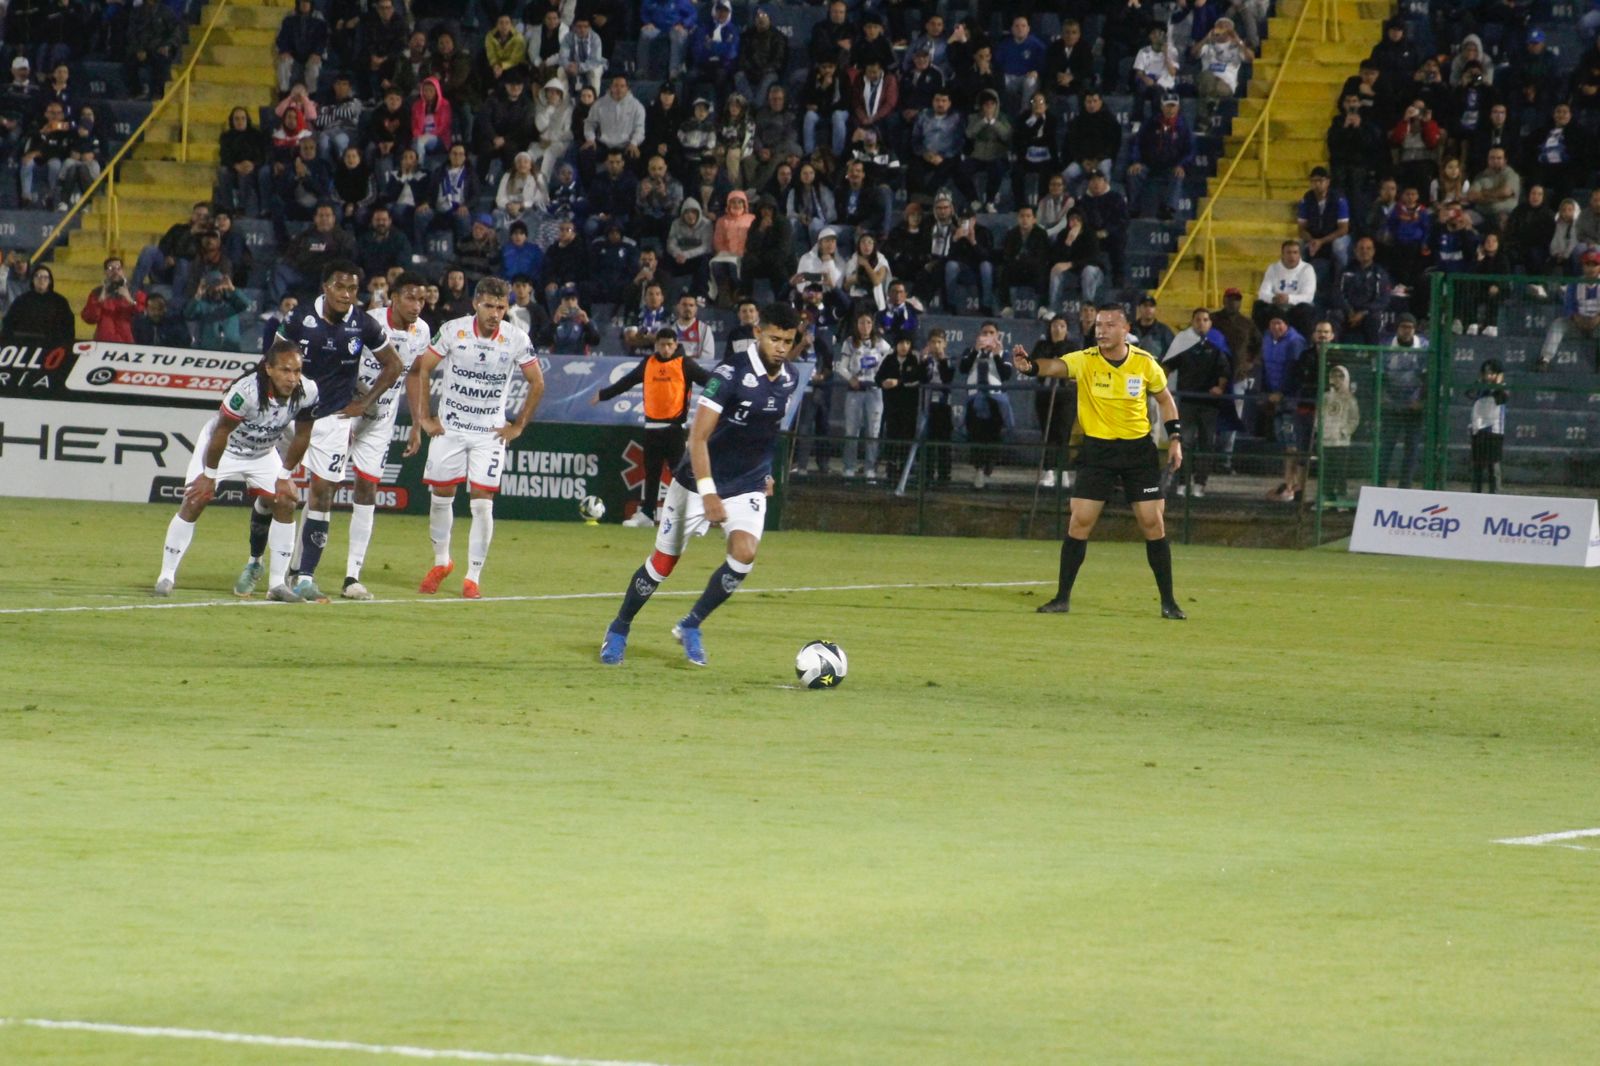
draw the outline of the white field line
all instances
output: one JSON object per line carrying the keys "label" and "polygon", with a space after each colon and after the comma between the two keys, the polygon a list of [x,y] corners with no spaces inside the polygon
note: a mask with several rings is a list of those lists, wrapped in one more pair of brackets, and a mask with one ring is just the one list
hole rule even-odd
{"label": "white field line", "polygon": [[0,1018],[0,1027],[13,1026],[52,1030],[64,1030],[136,1037],[178,1039],[280,1048],[354,1052],[420,1059],[479,1062],[537,1064],[541,1066],[662,1066],[666,1064],[637,1061],[584,1059],[556,1055],[429,1048],[403,1045],[383,1045],[288,1036],[275,1036],[180,1028],[135,1026],[84,1021],[25,1018]]}
{"label": "white field line", "polygon": [[[187,602],[156,602],[132,604],[13,608],[0,608],[0,615],[13,615],[211,608],[264,607],[296,607],[304,611],[306,605],[281,604],[261,599],[230,599]],[[826,586],[801,586],[766,588],[744,586],[746,594],[776,593],[782,594],[890,590],[1005,588],[1053,585],[1053,581],[977,582],[881,583]],[[621,598],[621,589],[600,592],[507,596],[485,596],[475,601],[449,596],[395,598],[360,601],[343,600],[335,597],[333,602],[341,606],[408,605],[532,602]],[[655,597],[671,597],[700,596],[700,590],[684,589],[656,592]]]}
{"label": "white field line", "polygon": [[1575,850],[1597,850],[1579,845],[1560,843],[1564,841],[1594,837],[1600,837],[1600,827],[1547,833],[1521,837],[1498,839],[1494,843],[1508,845],[1523,845],[1534,846],[1551,844]]}

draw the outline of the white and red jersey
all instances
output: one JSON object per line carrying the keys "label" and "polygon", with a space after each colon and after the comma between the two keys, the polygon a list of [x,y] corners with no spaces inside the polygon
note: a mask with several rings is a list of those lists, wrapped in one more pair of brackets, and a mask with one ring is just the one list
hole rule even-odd
{"label": "white and red jersey", "polygon": [[[302,411],[309,411],[316,405],[319,395],[317,383],[308,377],[302,379],[299,394],[289,400],[280,401],[270,396],[270,384],[264,399],[260,373],[251,373],[236,380],[225,393],[217,418],[236,423],[226,443],[225,454],[244,459],[257,459],[274,450],[288,428]],[[203,434],[202,440],[209,440],[209,431]]]}
{"label": "white and red jersey", "polygon": [[490,434],[506,424],[506,408],[513,374],[536,360],[528,334],[510,322],[503,322],[492,336],[479,335],[475,314],[445,322],[434,337],[428,349],[440,358],[444,379],[437,415],[447,431],[464,434]]}
{"label": "white and red jersey", "polygon": [[[392,307],[368,310],[368,315],[382,327],[400,359],[403,373],[368,409],[366,417],[375,420],[393,417],[400,397],[405,389],[405,374],[429,344],[429,325],[419,317],[408,329],[395,325],[391,319]],[[381,365],[369,350],[365,350],[358,373],[358,379],[362,389],[370,389],[381,373]]]}

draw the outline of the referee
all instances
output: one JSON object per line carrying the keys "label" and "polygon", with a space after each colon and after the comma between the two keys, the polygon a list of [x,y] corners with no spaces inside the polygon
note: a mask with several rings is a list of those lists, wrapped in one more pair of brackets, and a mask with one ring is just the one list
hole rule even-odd
{"label": "referee", "polygon": [[1020,373],[1030,376],[1066,378],[1077,382],[1077,419],[1085,434],[1072,495],[1069,529],[1061,550],[1057,597],[1036,609],[1041,613],[1068,613],[1073,585],[1086,553],[1088,538],[1119,481],[1145,538],[1147,557],[1160,593],[1162,618],[1180,620],[1187,618],[1173,596],[1170,544],[1165,538],[1160,464],[1148,412],[1148,397],[1156,398],[1169,438],[1170,465],[1175,471],[1182,463],[1181,428],[1177,408],[1160,365],[1149,353],[1127,343],[1128,323],[1125,310],[1118,304],[1104,304],[1095,312],[1095,345],[1059,358],[1032,359],[1020,344],[1013,348],[1013,363]]}

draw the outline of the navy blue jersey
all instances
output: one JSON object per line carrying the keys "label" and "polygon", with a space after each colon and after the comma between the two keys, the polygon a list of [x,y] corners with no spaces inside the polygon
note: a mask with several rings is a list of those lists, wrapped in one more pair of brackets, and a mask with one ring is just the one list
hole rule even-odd
{"label": "navy blue jersey", "polygon": [[[712,477],[722,498],[762,491],[771,469],[774,446],[789,402],[798,387],[799,377],[786,365],[780,367],[777,378],[770,378],[753,348],[745,358],[736,358],[716,366],[701,393],[698,403],[720,413],[719,420],[708,441]],[[687,487],[696,484],[688,451],[672,475]]]}
{"label": "navy blue jersey", "polygon": [[304,376],[316,382],[321,392],[312,414],[319,418],[344,409],[354,398],[364,350],[376,352],[391,345],[385,328],[355,304],[340,323],[331,323],[323,316],[324,298],[318,297],[310,311],[295,310],[277,329],[280,336],[297,344],[302,354]]}

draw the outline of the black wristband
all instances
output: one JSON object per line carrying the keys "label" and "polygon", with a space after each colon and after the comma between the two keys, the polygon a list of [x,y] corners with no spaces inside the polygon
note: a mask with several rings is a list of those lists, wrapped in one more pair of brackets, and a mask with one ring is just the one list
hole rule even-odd
{"label": "black wristband", "polygon": [[1022,371],[1025,376],[1033,377],[1037,377],[1039,374],[1038,362],[1030,356],[1025,358],[1027,359],[1027,365],[1026,369]]}
{"label": "black wristband", "polygon": [[1178,419],[1173,419],[1165,421],[1164,428],[1169,438],[1180,438],[1182,429],[1181,421]]}

